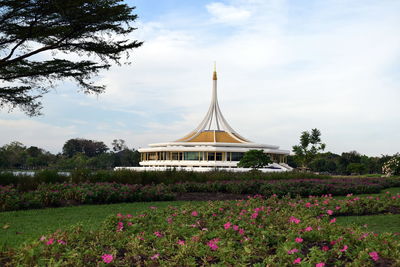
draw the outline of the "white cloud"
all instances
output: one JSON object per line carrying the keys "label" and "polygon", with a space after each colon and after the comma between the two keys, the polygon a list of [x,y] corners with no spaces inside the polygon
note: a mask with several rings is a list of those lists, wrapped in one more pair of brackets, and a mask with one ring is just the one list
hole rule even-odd
{"label": "white cloud", "polygon": [[0,146],[16,141],[20,142],[27,146],[37,146],[55,153],[60,152],[62,147],[66,140],[76,137],[78,131],[72,126],[68,126],[60,127],[32,120],[25,119],[7,120],[0,119],[0,129],[1,127],[0,138],[1,141]]}
{"label": "white cloud", "polygon": [[226,5],[220,2],[215,2],[208,4],[206,7],[209,13],[212,15],[216,22],[227,23],[234,23],[241,22],[247,19],[251,16],[251,12],[242,8],[233,6],[231,5]]}

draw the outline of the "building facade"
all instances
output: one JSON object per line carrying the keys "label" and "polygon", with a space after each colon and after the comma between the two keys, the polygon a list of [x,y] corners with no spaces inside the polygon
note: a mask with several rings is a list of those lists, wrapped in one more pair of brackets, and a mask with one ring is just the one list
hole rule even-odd
{"label": "building facade", "polygon": [[223,116],[218,103],[217,94],[217,74],[214,68],[213,78],[212,97],[210,106],[206,115],[197,128],[182,138],[175,141],[162,143],[151,144],[146,148],[140,148],[139,151],[141,155],[140,167],[125,168],[135,170],[164,170],[174,168],[180,170],[205,171],[216,170],[246,171],[249,169],[243,168],[238,168],[237,164],[243,156],[246,151],[253,150],[262,150],[269,155],[273,163],[260,170],[266,172],[276,172],[292,170],[292,168],[286,164],[289,151],[279,149],[279,146],[271,145],[259,144],[252,142],[238,134],[227,122]]}

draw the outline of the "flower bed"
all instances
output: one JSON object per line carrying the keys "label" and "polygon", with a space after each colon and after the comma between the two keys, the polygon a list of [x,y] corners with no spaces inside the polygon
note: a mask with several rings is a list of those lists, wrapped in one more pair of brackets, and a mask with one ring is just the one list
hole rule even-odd
{"label": "flower bed", "polygon": [[230,181],[222,181],[202,183],[177,183],[171,186],[173,192],[220,192],[238,194],[260,194],[264,196],[270,196],[274,194],[281,196],[288,195],[294,196],[298,195],[302,196],[330,194],[337,195],[345,195],[350,193],[359,194],[379,193],[382,189],[390,187],[400,187],[400,179],[392,178],[393,179],[377,178],[333,178],[329,179],[304,179],[282,180],[276,180],[268,181],[264,180]]}
{"label": "flower bed", "polygon": [[[400,206],[400,195],[388,195],[380,199],[368,198],[356,200],[351,196],[343,200],[335,200],[329,196],[305,199],[278,198],[274,197],[263,199],[259,197],[233,202],[212,202],[199,206],[188,205],[177,208],[158,209],[151,206],[148,212],[136,216],[119,214],[109,217],[99,231],[85,232],[79,227],[66,231],[60,231],[42,238],[15,250],[0,252],[0,265],[5,266],[31,265],[90,266],[206,266],[214,265],[223,266],[319,266],[400,266],[400,242],[393,233],[379,235],[356,228],[349,228],[336,225],[334,216],[342,212],[352,213],[359,209],[366,213],[373,207],[383,205]],[[345,210],[346,203],[353,208]]]}
{"label": "flower bed", "polygon": [[30,192],[20,192],[13,186],[0,186],[0,211],[6,211],[24,209],[29,209],[49,207],[54,207],[86,204],[102,204],[126,202],[151,201],[163,201],[175,199],[175,195],[164,185],[160,184],[151,186],[133,185],[128,185],[112,183],[90,183],[74,184],[64,183],[62,184],[43,184],[39,185],[38,189]]}
{"label": "flower bed", "polygon": [[126,202],[176,200],[176,193],[205,192],[223,193],[249,195],[259,194],[265,196],[277,195],[281,197],[285,195],[306,197],[310,195],[315,195],[320,196],[325,194],[344,195],[351,193],[355,194],[378,193],[384,188],[391,187],[400,186],[400,179],[386,179],[366,178],[342,179],[327,179],[273,180],[274,181],[259,180],[237,181],[222,181],[202,183],[180,183],[168,185],[161,184],[153,185],[135,185],[111,183],[87,183],[73,184],[69,183],[55,184],[40,184],[36,190],[26,192],[20,191],[14,186],[0,186],[0,211],[6,211],[22,209],[28,209],[87,204],[102,204]]}

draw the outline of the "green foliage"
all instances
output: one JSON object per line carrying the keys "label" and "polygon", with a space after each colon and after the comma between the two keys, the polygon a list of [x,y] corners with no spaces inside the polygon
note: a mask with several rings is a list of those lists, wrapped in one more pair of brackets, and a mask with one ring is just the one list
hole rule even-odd
{"label": "green foliage", "polygon": [[296,155],[300,165],[303,167],[309,167],[310,162],[312,161],[319,152],[324,150],[326,146],[325,144],[321,142],[321,133],[318,129],[314,128],[309,132],[305,131],[301,133],[300,140],[300,144],[293,146],[293,151]]}
{"label": "green foliage", "polygon": [[353,196],[345,200],[336,200],[329,197],[315,198],[310,200],[286,198],[280,199],[274,197],[267,199],[255,198],[234,202],[209,202],[202,205],[187,205],[161,209],[153,207],[138,215],[126,214],[111,215],[103,223],[102,228],[92,231],[86,231],[80,226],[74,228],[45,235],[39,240],[31,242],[19,248],[0,251],[0,262],[1,266],[38,265],[52,260],[54,264],[69,266],[105,266],[104,255],[110,255],[111,266],[190,266],[209,265],[222,266],[232,265],[249,266],[292,266],[295,259],[300,258],[303,266],[313,266],[322,262],[329,266],[398,266],[400,262],[400,242],[394,234],[375,235],[362,228],[337,225],[327,211],[332,211],[333,216],[344,214],[343,209],[350,215],[354,211],[366,213],[373,207],[395,205],[399,205],[398,201],[389,195],[381,199],[365,199],[354,200]]}
{"label": "green foliage", "polygon": [[[31,0],[27,1],[13,0],[0,0],[0,49],[3,56],[0,60],[0,79],[2,83],[0,90],[0,107],[19,107],[30,115],[40,114],[41,103],[37,100],[52,87],[56,81],[68,79],[75,81],[85,93],[100,93],[104,91],[105,87],[101,85],[94,85],[91,80],[100,70],[109,69],[112,62],[120,64],[124,55],[128,57],[130,52],[141,45],[142,43],[126,37],[136,29],[130,25],[138,17],[132,13],[134,8],[122,3],[122,0]],[[72,61],[64,58],[65,53],[76,59]],[[46,56],[50,52],[52,56]]]}
{"label": "green foliage", "polygon": [[350,163],[347,167],[347,172],[351,174],[361,174],[365,173],[365,166],[363,164],[359,163]]}
{"label": "green foliage", "polygon": [[76,138],[78,139],[71,139],[67,141],[64,145],[62,149],[63,150],[63,154],[68,157],[72,157],[77,154],[81,153],[88,157],[94,157],[104,153],[108,151],[109,149],[103,142],[84,139],[80,139]]}
{"label": "green foliage", "polygon": [[272,162],[269,156],[261,150],[250,150],[244,153],[244,155],[237,165],[238,167],[249,168],[257,169],[258,168],[262,168],[266,166],[270,163],[272,163]]}

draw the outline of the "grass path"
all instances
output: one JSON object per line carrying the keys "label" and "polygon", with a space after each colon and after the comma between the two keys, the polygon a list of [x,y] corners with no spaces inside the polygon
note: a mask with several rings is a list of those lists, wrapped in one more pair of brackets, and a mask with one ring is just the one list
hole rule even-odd
{"label": "grass path", "polygon": [[[65,229],[81,222],[86,230],[98,228],[106,217],[120,213],[125,214],[129,213],[135,215],[147,210],[151,206],[155,206],[159,208],[163,208],[170,205],[175,206],[179,206],[189,202],[183,201],[172,201],[170,202],[148,202],[124,203],[104,205],[87,205],[71,207],[53,208],[36,210],[0,212],[0,250],[6,246],[14,247],[37,238],[44,234],[53,232],[59,229]],[[339,224],[346,225],[353,223],[360,226],[367,224],[368,226],[367,230],[379,233],[386,232],[400,232],[400,214],[395,215],[354,216],[344,217],[337,218]],[[400,188],[391,188],[383,190],[382,195],[387,191],[393,194],[400,193]],[[380,195],[378,194],[368,194],[366,195],[357,195],[359,196]],[[199,205],[205,202],[190,202]],[[336,197],[340,199],[345,197]]]}

